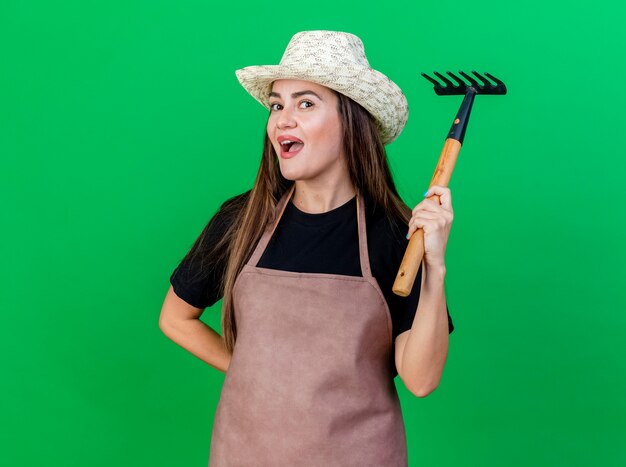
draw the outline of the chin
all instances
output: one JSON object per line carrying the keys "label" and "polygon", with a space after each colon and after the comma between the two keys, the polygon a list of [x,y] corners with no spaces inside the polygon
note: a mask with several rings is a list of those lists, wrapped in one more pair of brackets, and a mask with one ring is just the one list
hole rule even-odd
{"label": "chin", "polygon": [[298,168],[293,166],[289,167],[290,164],[286,164],[285,162],[290,162],[280,159],[279,165],[282,176],[286,179],[291,181],[300,180],[304,178],[303,172]]}
{"label": "chin", "polygon": [[291,181],[302,180],[302,175],[295,171],[290,171],[288,170],[286,171],[281,168],[281,173],[284,178]]}

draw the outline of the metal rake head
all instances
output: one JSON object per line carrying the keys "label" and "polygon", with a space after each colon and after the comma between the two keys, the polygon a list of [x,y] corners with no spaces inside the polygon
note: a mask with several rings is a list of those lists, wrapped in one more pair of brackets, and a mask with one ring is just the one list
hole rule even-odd
{"label": "metal rake head", "polygon": [[472,76],[460,71],[458,73],[470,83],[468,84],[456,75],[449,71],[445,72],[456,82],[456,84],[446,77],[436,71],[433,73],[445,84],[443,84],[424,73],[420,74],[434,84],[434,89],[437,95],[462,95],[466,94],[472,89],[478,94],[506,94],[507,90],[505,85],[502,81],[487,72],[483,74],[497,84],[493,84],[477,72],[472,70],[472,73],[481,81],[480,83]]}

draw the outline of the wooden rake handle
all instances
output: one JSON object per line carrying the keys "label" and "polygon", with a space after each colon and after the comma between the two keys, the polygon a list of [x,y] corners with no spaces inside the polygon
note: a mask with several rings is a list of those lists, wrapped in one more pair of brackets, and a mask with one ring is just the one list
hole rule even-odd
{"label": "wooden rake handle", "polygon": [[[413,287],[418,270],[424,254],[424,233],[422,229],[418,228],[411,237],[398,272],[392,289],[394,293],[400,296],[405,297],[409,295]],[[460,142],[453,138],[447,138],[446,140],[433,176],[429,186],[437,185],[447,187],[449,183],[461,146]],[[428,199],[434,199],[439,202],[439,195],[431,195]]]}

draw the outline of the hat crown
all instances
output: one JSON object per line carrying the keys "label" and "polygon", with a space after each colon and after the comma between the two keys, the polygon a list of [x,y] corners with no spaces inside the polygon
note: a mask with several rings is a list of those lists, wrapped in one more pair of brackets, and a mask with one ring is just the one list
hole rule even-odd
{"label": "hat crown", "polygon": [[402,91],[390,78],[371,67],[366,57],[362,40],[353,34],[337,31],[316,30],[299,32],[293,35],[283,54],[279,65],[266,65],[250,66],[236,70],[237,78],[245,89],[263,106],[270,110],[270,93],[274,80],[287,79],[308,81],[322,85],[348,97],[363,107],[374,119],[380,131],[381,140],[385,145],[395,140],[405,126],[408,115],[408,103]]}
{"label": "hat crown", "polygon": [[370,69],[370,65],[366,57],[362,41],[356,36],[349,33],[334,31],[304,31],[295,34],[290,41],[280,61],[280,66],[301,66],[303,62],[327,67],[340,65],[365,67]]}

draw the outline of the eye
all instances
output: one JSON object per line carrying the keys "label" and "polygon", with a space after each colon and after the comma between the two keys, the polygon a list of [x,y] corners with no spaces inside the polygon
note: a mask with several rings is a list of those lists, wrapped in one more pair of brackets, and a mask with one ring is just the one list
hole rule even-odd
{"label": "eye", "polygon": [[[308,108],[314,105],[311,101],[305,100],[304,100],[300,102],[300,107],[302,108]],[[310,104],[310,105],[303,107],[302,106],[302,104]]]}
{"label": "eye", "polygon": [[275,107],[277,106],[282,106],[278,103],[270,103],[270,110],[280,110]]}

